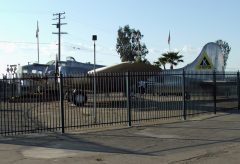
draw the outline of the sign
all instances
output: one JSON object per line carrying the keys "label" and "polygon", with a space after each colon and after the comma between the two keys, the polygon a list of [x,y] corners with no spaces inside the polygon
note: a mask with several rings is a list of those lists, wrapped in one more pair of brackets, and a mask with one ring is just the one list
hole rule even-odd
{"label": "sign", "polygon": [[196,66],[196,70],[209,70],[213,69],[213,65],[211,60],[208,56],[206,52],[204,52],[202,56]]}

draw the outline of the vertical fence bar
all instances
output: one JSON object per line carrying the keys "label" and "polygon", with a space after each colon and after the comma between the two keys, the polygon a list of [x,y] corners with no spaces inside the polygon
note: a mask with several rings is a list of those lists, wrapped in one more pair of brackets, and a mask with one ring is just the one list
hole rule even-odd
{"label": "vertical fence bar", "polygon": [[[94,80],[93,78],[94,82],[93,81],[94,85],[94,98],[93,96],[94,104],[94,124],[97,124],[97,110],[96,107],[97,109],[96,104],[96,97],[97,99],[96,94],[96,78],[99,78],[97,77],[96,76],[96,72],[94,67]],[[94,46],[95,48],[95,43]],[[94,66],[95,68],[95,65]]]}
{"label": "vertical fence bar", "polygon": [[217,92],[216,85],[216,72],[214,69],[213,74],[213,86],[214,84],[213,89],[214,103],[214,113],[215,115],[217,110],[216,105],[216,97],[217,93],[215,92]]}
{"label": "vertical fence bar", "polygon": [[132,121],[131,110],[131,106],[130,93],[129,78],[129,72],[126,72],[126,76],[125,74],[126,80],[126,89],[127,103],[128,117],[128,126],[132,126]]}
{"label": "vertical fence bar", "polygon": [[182,85],[182,92],[183,100],[182,104],[183,110],[183,117],[185,121],[186,119],[186,113],[187,115],[186,110],[186,95],[185,97],[186,92],[185,79],[185,70],[183,70],[182,75],[182,80],[183,78]]}
{"label": "vertical fence bar", "polygon": [[59,94],[60,98],[60,103],[61,117],[61,123],[62,133],[65,133],[65,124],[64,119],[65,121],[64,114],[64,100],[63,85],[63,76],[61,72],[60,74],[60,89],[59,87],[60,91],[60,96]]}
{"label": "vertical fence bar", "polygon": [[[6,98],[6,90],[7,84],[6,86],[7,80],[7,76],[3,76],[3,90],[4,94],[3,92],[4,100],[4,104],[5,106]],[[5,110],[5,109],[4,108],[4,110]]]}
{"label": "vertical fence bar", "polygon": [[239,74],[239,70],[237,73],[237,88],[238,102],[238,110],[240,110],[240,83]]}

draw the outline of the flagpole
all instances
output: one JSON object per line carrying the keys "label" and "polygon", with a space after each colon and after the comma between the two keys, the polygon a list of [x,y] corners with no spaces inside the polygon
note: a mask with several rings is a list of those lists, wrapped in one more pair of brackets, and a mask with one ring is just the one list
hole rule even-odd
{"label": "flagpole", "polygon": [[37,49],[38,61],[38,65],[39,63],[39,33],[38,20],[37,22],[37,28],[36,32],[37,44]]}
{"label": "flagpole", "polygon": [[37,47],[38,59],[38,65],[39,63],[39,37],[37,37]]}
{"label": "flagpole", "polygon": [[169,32],[168,40],[169,48],[169,53],[170,51],[170,39],[171,41],[170,34],[170,29]]}

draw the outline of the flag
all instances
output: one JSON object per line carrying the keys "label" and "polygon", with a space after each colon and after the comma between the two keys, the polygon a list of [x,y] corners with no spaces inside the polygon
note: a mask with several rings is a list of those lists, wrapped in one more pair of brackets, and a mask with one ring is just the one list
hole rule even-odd
{"label": "flag", "polygon": [[171,40],[170,36],[170,32],[169,30],[168,42],[169,46],[170,44],[170,38]]}
{"label": "flag", "polygon": [[36,34],[36,38],[38,38],[39,29],[38,22],[37,20],[37,27]]}

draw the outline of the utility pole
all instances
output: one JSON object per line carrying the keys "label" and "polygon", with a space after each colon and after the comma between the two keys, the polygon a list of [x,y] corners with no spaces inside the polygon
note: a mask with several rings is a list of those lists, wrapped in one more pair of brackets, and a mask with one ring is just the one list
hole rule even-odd
{"label": "utility pole", "polygon": [[63,16],[65,13],[66,12],[61,13],[56,13],[52,15],[57,17],[52,20],[58,20],[58,23],[54,24],[51,25],[56,25],[56,28],[58,28],[58,32],[54,32],[51,34],[58,34],[58,61],[62,60],[61,59],[61,34],[68,34],[65,32],[61,32],[61,27],[62,25],[66,25],[68,23],[61,23],[61,20],[66,18]]}

